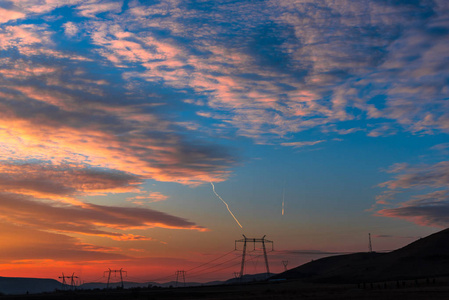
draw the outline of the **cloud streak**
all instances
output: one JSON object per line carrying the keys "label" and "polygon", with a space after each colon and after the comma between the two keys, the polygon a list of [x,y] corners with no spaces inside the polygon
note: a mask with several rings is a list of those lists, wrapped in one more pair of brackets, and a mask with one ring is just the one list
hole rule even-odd
{"label": "cloud streak", "polygon": [[0,193],[0,206],[3,212],[1,219],[18,224],[35,227],[43,230],[101,236],[107,237],[118,240],[145,240],[149,238],[145,237],[133,235],[119,232],[139,228],[139,229],[158,227],[176,229],[189,229],[205,231],[206,229],[184,219],[150,209],[146,208],[142,208],[107,206],[85,203],[81,206],[67,204],[59,205],[47,203],[7,193]]}
{"label": "cloud streak", "polygon": [[[390,169],[389,173],[399,173],[395,179],[380,184],[381,187],[385,187],[389,189],[379,196],[377,204],[388,205],[387,208],[381,209],[376,213],[382,216],[405,219],[424,226],[442,227],[443,228],[447,227],[449,223],[448,213],[449,209],[449,161],[443,161],[432,165],[415,166],[415,167],[402,164],[393,165]],[[413,195],[410,200],[394,205],[395,196],[400,192],[430,190],[427,194]]]}

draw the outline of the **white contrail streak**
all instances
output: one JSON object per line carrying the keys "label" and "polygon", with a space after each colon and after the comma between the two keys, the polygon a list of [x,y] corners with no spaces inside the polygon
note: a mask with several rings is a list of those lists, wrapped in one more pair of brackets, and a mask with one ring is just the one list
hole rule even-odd
{"label": "white contrail streak", "polygon": [[284,215],[284,206],[285,192],[285,186],[283,190],[282,206],[282,215]]}
{"label": "white contrail streak", "polygon": [[214,184],[211,182],[210,182],[212,186],[213,190],[213,191],[218,198],[226,205],[227,209],[232,216],[240,227],[243,228],[242,226],[234,215],[230,209],[228,205],[219,195],[215,190]]}

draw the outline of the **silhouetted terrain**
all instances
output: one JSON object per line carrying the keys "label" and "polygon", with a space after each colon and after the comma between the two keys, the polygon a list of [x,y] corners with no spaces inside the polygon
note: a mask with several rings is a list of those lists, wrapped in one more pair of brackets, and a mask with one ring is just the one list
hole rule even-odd
{"label": "silhouetted terrain", "polygon": [[300,279],[306,282],[351,283],[372,282],[387,281],[405,279],[430,278],[445,276],[449,276],[449,229],[447,229],[418,240],[400,249],[387,253],[357,253],[353,254],[328,257],[316,260],[274,276],[273,279]]}
{"label": "silhouetted terrain", "polygon": [[4,294],[23,294],[28,293],[38,293],[54,291],[57,289],[61,289],[62,285],[59,281],[52,279],[25,278],[20,278],[0,277],[0,292]]}
{"label": "silhouetted terrain", "polygon": [[[361,299],[369,300],[373,299],[444,300],[449,299],[449,229],[447,229],[416,241],[400,249],[387,253],[359,253],[329,257],[313,261],[273,277],[268,281],[252,282],[256,279],[264,279],[264,274],[244,276],[243,280],[232,279],[225,282],[210,282],[217,285],[209,285],[173,288],[162,288],[156,283],[125,283],[125,289],[100,289],[106,286],[102,283],[90,283],[83,286],[95,289],[71,291],[19,296],[11,295],[2,296],[2,299],[55,299],[80,299],[84,300],[119,299],[163,299],[167,300],[182,299],[190,300],[197,299],[224,300],[249,299],[253,300],[278,299],[312,299],[316,300]],[[0,292],[5,293],[13,293],[21,288],[33,293],[41,291],[45,288],[52,290],[61,288],[61,284],[53,279],[8,278],[0,277]],[[175,286],[174,282],[161,284]],[[194,286],[198,283],[186,283]],[[137,287],[127,289],[133,285]]]}
{"label": "silhouetted terrain", "polygon": [[[30,294],[53,292],[57,290],[70,290],[69,286],[63,286],[59,281],[52,279],[24,278],[5,277],[0,277],[0,293],[10,295],[16,295],[29,293]],[[191,282],[185,282],[187,283],[173,281],[164,283],[150,282],[141,283],[135,282],[124,281],[124,288],[128,289],[156,287],[166,288],[173,287],[185,287],[204,286],[228,284],[251,282],[265,280],[268,276],[264,273],[261,274],[245,275],[241,278],[234,278],[224,281],[213,281],[205,283]],[[77,287],[77,290],[102,290],[107,288],[107,284],[103,282],[88,282]],[[117,289],[122,285],[118,282],[113,282],[109,284],[109,289]]]}

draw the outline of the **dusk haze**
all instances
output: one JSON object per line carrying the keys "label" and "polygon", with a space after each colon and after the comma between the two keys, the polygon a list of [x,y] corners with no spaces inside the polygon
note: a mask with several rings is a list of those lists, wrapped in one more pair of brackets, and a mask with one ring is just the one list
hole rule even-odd
{"label": "dusk haze", "polygon": [[[76,275],[79,282],[106,282],[109,270],[122,271],[128,282],[167,282],[179,280],[202,283],[267,272],[263,249],[265,245],[270,273],[278,273],[330,255],[393,251],[449,226],[449,0],[149,0],[0,0],[0,277],[58,278],[63,275]],[[245,237],[255,239],[247,245],[244,270],[241,264]]]}

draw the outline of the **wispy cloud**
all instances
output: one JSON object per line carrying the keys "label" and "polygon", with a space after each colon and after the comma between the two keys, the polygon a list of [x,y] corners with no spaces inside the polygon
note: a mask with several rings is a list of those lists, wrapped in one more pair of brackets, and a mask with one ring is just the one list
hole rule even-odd
{"label": "wispy cloud", "polygon": [[388,181],[380,184],[381,187],[387,187],[390,189],[395,189],[399,188],[404,189],[415,187],[417,188],[426,187],[432,187],[436,188],[441,187],[449,187],[449,161],[443,161],[432,165],[425,165],[416,167],[400,165],[396,165],[391,172],[397,173],[400,172],[394,180]]}
{"label": "wispy cloud", "polygon": [[[65,32],[69,37],[80,31],[96,46],[94,50],[105,59],[123,70],[123,76],[133,88],[138,80],[144,80],[157,85],[192,91],[194,97],[202,97],[208,111],[204,113],[230,129],[237,128],[237,133],[260,141],[321,126],[362,118],[369,124],[372,119],[392,120],[367,133],[374,137],[393,134],[402,129],[423,133],[448,130],[445,99],[447,95],[445,84],[448,73],[440,66],[446,56],[448,43],[445,37],[449,25],[444,17],[447,7],[439,1],[420,5],[401,3],[397,5],[386,2],[362,1],[357,3],[324,1],[319,5],[312,1],[268,1],[265,6],[253,2],[215,3],[207,7],[213,14],[207,13],[204,2],[186,6],[178,1],[163,1],[151,4],[135,1],[128,3],[105,1],[84,2],[66,1],[57,5],[67,5],[88,20],[76,25],[71,21],[65,23]],[[30,53],[30,46],[39,44],[41,37],[33,34],[28,25],[4,28],[12,34],[2,36],[3,44],[17,45],[17,38],[23,37],[21,51]],[[27,1],[14,3],[21,14],[45,14],[57,6],[53,3],[38,4]],[[347,128],[342,134],[350,133],[353,128]],[[394,127],[397,122],[402,128]]]}
{"label": "wispy cloud", "polygon": [[281,143],[282,146],[287,146],[295,148],[299,148],[307,146],[311,146],[324,142],[324,140],[319,140],[315,141],[305,141],[295,142]]}
{"label": "wispy cloud", "polygon": [[0,24],[2,23],[6,23],[9,21],[23,18],[26,15],[23,13],[18,11],[5,9],[1,7],[0,8]]}
{"label": "wispy cloud", "polygon": [[1,255],[0,263],[4,269],[3,264],[13,261],[17,262],[27,260],[44,260],[50,258],[55,261],[88,262],[111,260],[118,260],[129,259],[130,257],[123,254],[117,253],[116,249],[109,247],[100,247],[90,244],[82,243],[76,238],[70,237],[64,234],[41,231],[31,227],[18,226],[10,223],[0,222],[0,228],[2,232],[2,238],[9,241],[0,251]]}
{"label": "wispy cloud", "polygon": [[127,201],[129,201],[135,204],[142,205],[146,203],[156,202],[163,201],[167,200],[169,197],[159,192],[153,192],[149,191],[151,192],[143,192],[138,195],[133,197],[127,198]]}
{"label": "wispy cloud", "polygon": [[12,223],[24,225],[48,231],[100,236],[107,237],[118,240],[147,240],[152,238],[127,233],[122,231],[139,228],[142,229],[156,227],[179,229],[189,229],[203,231],[208,230],[203,227],[197,225],[184,219],[161,212],[146,208],[142,208],[107,206],[85,203],[79,206],[67,204],[60,205],[38,201],[29,198],[8,193],[0,193],[0,206],[3,212],[1,219]]}
{"label": "wispy cloud", "polygon": [[[443,161],[433,165],[411,166],[400,164],[392,166],[390,173],[401,173],[394,179],[380,184],[381,187],[385,187],[389,189],[379,196],[377,204],[389,205],[387,207],[376,212],[382,216],[392,217],[406,219],[421,225],[427,226],[446,227],[449,223],[449,161]],[[428,190],[432,190],[425,194],[412,196],[409,200],[395,205],[396,200],[387,202],[386,200],[394,200],[397,193],[414,190],[417,191]]]}

